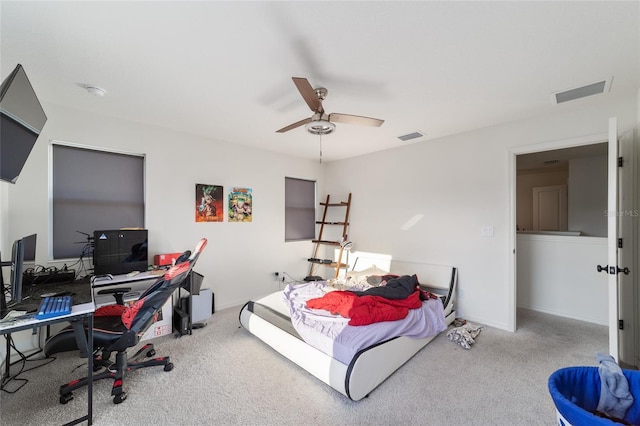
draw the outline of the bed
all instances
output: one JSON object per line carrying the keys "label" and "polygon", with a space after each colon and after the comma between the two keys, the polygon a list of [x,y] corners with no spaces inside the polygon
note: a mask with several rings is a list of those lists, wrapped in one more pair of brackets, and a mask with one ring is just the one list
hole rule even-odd
{"label": "bed", "polygon": [[[419,351],[436,337],[439,333],[423,337],[398,336],[385,338],[381,341],[369,344],[355,352],[353,356],[342,353],[339,357],[329,355],[324,347],[314,347],[302,338],[293,325],[285,290],[273,293],[257,300],[247,302],[242,308],[239,315],[240,323],[245,329],[284,356],[323,382],[355,402],[365,397]],[[442,303],[441,310],[445,327],[455,319],[454,298],[457,281],[457,268],[450,266],[392,260],[390,267],[390,273],[400,276],[409,275],[417,275],[421,289],[436,295],[437,299],[431,302]]]}

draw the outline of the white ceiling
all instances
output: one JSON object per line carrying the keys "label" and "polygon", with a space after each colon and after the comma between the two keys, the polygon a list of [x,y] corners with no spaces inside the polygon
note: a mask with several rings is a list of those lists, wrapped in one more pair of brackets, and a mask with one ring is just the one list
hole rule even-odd
{"label": "white ceiling", "polygon": [[[380,129],[338,123],[336,133],[322,137],[323,162],[406,145],[396,137],[418,130],[427,135],[416,142],[599,102],[605,97],[619,97],[637,93],[640,87],[640,2],[182,2],[0,2],[1,72],[3,79],[21,62],[41,100],[212,138],[308,158],[318,158],[320,141],[301,127],[281,135],[275,130],[312,115],[290,78],[307,77],[312,85],[330,89],[324,104],[326,111],[368,116],[386,120]],[[610,92],[554,106],[551,93],[613,78]],[[108,92],[101,98],[87,94],[82,85],[98,85]]]}
{"label": "white ceiling", "polygon": [[606,161],[608,154],[608,143],[600,143],[568,148],[518,155],[516,159],[516,169],[520,172],[533,172],[554,171],[558,169],[568,170],[570,160],[587,158],[592,157],[603,157]]}

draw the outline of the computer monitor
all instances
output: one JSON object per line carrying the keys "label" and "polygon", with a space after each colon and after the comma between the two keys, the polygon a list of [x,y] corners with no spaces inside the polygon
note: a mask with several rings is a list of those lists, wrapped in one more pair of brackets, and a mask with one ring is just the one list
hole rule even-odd
{"label": "computer monitor", "polygon": [[32,234],[14,242],[12,248],[11,266],[10,285],[10,304],[21,303],[23,295],[23,277],[24,273],[27,269],[35,267],[35,258],[37,234]]}
{"label": "computer monitor", "polygon": [[135,271],[143,272],[148,270],[148,233],[146,229],[124,229],[120,230],[100,230],[94,231],[94,251],[93,255],[94,271],[94,275],[103,275],[110,274],[114,275],[125,274]]}

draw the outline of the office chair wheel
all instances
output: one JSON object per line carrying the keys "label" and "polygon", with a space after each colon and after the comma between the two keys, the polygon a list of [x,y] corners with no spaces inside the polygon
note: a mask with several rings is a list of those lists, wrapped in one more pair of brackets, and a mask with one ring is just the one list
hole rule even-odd
{"label": "office chair wheel", "polygon": [[167,372],[172,370],[174,366],[174,364],[173,363],[169,363],[164,366],[164,371],[168,371]]}
{"label": "office chair wheel", "polygon": [[153,357],[156,353],[157,352],[153,349],[149,350],[146,354],[147,357]]}
{"label": "office chair wheel", "polygon": [[59,399],[60,404],[66,404],[74,398],[73,394],[71,393],[68,393],[61,395]]}
{"label": "office chair wheel", "polygon": [[119,404],[123,402],[127,398],[127,394],[126,392],[122,392],[122,393],[115,396],[114,396],[113,400],[114,404]]}

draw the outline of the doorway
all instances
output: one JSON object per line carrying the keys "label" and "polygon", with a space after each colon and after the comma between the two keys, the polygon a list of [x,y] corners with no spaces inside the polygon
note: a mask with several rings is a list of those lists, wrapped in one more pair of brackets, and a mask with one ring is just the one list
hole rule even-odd
{"label": "doorway", "polygon": [[[611,176],[606,179],[599,178],[598,182],[591,182],[589,186],[602,186],[607,188],[600,191],[591,188],[586,194],[586,200],[591,199],[595,201],[596,209],[590,209],[583,204],[581,208],[572,210],[579,213],[578,217],[569,218],[569,229],[575,228],[579,231],[587,229],[582,235],[603,235],[595,238],[606,241],[608,256],[599,254],[580,269],[570,272],[569,278],[561,283],[581,280],[574,275],[585,269],[593,275],[595,266],[607,264],[607,258],[611,259],[611,245],[618,246],[618,261],[635,269],[639,266],[635,254],[638,247],[637,243],[640,232],[637,216],[632,217],[633,226],[626,225],[626,231],[624,221],[620,219],[620,213],[625,212],[624,219],[630,220],[626,213],[637,214],[640,197],[637,184],[638,171],[635,165],[639,158],[637,146],[638,142],[633,131],[618,137],[620,152],[612,161],[618,163],[617,172],[619,184],[617,209],[612,210],[611,204],[602,209],[599,199],[609,193]],[[620,341],[615,347],[620,349],[620,361],[627,360],[625,365],[640,366],[638,358],[640,339],[636,334],[640,333],[638,325],[640,320],[635,308],[640,304],[640,292],[636,273],[628,276],[618,275],[618,284],[611,288],[611,275],[601,274],[607,283],[596,287],[600,292],[606,288],[608,294],[602,298],[607,306],[608,320],[609,334],[616,333],[612,338]],[[516,228],[518,224],[518,196],[517,192],[518,162],[523,159],[574,150],[597,149],[599,144],[609,139],[609,135],[595,135],[586,137],[518,148],[510,152],[511,218],[511,268],[513,299],[511,318],[512,332],[517,329],[516,311],[518,306],[518,295],[522,290],[519,282],[518,269],[518,256],[526,253],[516,251],[518,244]],[[618,226],[613,232],[602,223],[603,215],[606,221],[611,214],[615,214],[618,219]],[[574,300],[586,292],[582,288],[566,294],[565,300]],[[610,296],[613,287],[618,287],[621,292],[618,298]],[[535,270],[545,270],[549,265],[536,265]],[[633,260],[624,260],[624,256],[630,256]],[[615,239],[603,236],[618,235]],[[580,173],[574,173],[574,178],[579,178]],[[571,201],[569,201],[569,214],[571,215]],[[606,168],[611,170],[611,160]],[[572,193],[570,181],[568,193]],[[612,157],[609,150],[606,158]],[[612,302],[614,313],[611,317]],[[626,167],[619,166],[622,161]],[[593,171],[587,168],[589,175]],[[588,213],[592,210],[596,216]],[[582,257],[577,253],[576,258]]]}
{"label": "doorway", "polygon": [[[518,167],[522,170],[527,167],[536,168],[532,166],[525,166],[527,162],[542,164],[546,161],[554,163],[546,163],[547,167],[559,171],[568,167],[564,163],[568,164],[569,159],[575,157],[584,150],[596,150],[603,149],[597,145],[607,141],[608,134],[599,134],[582,137],[514,148],[510,152],[510,222],[510,250],[511,254],[510,265],[512,308],[510,312],[509,324],[512,331],[517,329],[516,313],[518,304],[518,296],[517,245],[517,238],[520,233],[532,230],[533,226],[524,222],[518,223],[517,213],[520,202],[523,201],[523,197],[518,198],[517,178],[518,174]],[[533,193],[530,199],[522,204],[529,205],[531,222],[533,224]],[[544,266],[534,266],[534,270],[541,270]],[[606,177],[603,183],[606,189]],[[555,151],[553,156],[548,153]],[[603,234],[606,235],[606,226]],[[602,302],[606,305],[606,299]]]}
{"label": "doorway", "polygon": [[595,273],[595,265],[607,257],[607,218],[605,214],[608,199],[607,176],[608,142],[518,155],[516,159],[516,213],[517,227],[521,227],[516,236],[516,254],[517,306],[540,312],[606,326],[608,322],[607,287],[606,275]]}

